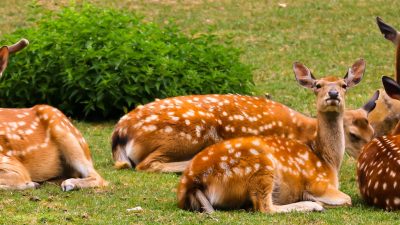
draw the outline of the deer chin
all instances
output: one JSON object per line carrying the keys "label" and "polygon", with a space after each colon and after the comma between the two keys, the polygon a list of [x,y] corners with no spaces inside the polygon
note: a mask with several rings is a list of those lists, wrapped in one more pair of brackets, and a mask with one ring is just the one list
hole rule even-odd
{"label": "deer chin", "polygon": [[341,112],[343,107],[342,106],[341,101],[338,99],[326,99],[323,103],[323,105],[320,110],[322,112]]}
{"label": "deer chin", "polygon": [[325,100],[325,103],[329,106],[339,106],[341,101],[339,100],[341,99],[333,99],[329,98]]}

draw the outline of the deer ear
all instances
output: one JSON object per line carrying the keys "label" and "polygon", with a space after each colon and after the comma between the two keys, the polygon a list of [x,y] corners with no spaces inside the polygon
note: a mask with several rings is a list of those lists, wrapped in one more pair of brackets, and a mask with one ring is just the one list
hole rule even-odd
{"label": "deer ear", "polygon": [[379,17],[376,18],[377,24],[381,32],[387,40],[388,40],[396,44],[396,38],[398,34],[397,30],[391,26],[387,24]]}
{"label": "deer ear", "polygon": [[369,113],[374,109],[376,105],[375,101],[379,98],[379,90],[377,90],[372,97],[362,108],[363,109],[368,113]]}
{"label": "deer ear", "polygon": [[388,95],[392,98],[395,99],[400,100],[400,85],[395,81],[392,78],[385,76],[382,77],[382,82],[385,90]]}
{"label": "deer ear", "polygon": [[313,88],[315,82],[315,78],[311,72],[307,67],[302,64],[298,62],[295,62],[293,65],[293,69],[296,79],[301,86],[308,88]]}
{"label": "deer ear", "polygon": [[9,52],[7,47],[5,46],[4,46],[0,48],[0,78],[2,74],[5,69],[6,69],[8,61]]}
{"label": "deer ear", "polygon": [[347,73],[344,78],[345,81],[348,87],[349,88],[354,86],[360,82],[362,78],[365,71],[366,65],[365,60],[363,59],[359,59],[353,64],[351,68],[349,68]]}

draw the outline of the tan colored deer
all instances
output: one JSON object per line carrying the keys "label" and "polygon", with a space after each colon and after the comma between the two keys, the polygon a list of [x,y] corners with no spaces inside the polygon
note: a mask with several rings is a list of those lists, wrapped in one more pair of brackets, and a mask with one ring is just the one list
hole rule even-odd
{"label": "tan colored deer", "polygon": [[[0,189],[20,189],[35,188],[40,185],[36,183],[58,178],[71,178],[62,182],[61,186],[64,191],[82,188],[105,186],[107,183],[96,171],[93,166],[88,146],[81,134],[71,123],[65,115],[55,108],[45,105],[37,105],[31,108],[20,109],[0,108]],[[9,47],[5,46],[0,48],[0,74],[3,72],[7,65],[9,54],[19,51],[29,43],[25,40],[22,40],[16,44]]]}
{"label": "tan colored deer", "polygon": [[360,82],[365,69],[365,64],[364,60],[358,60],[349,70],[344,79],[329,77],[316,80],[308,68],[299,63],[294,63],[294,73],[299,84],[314,91],[317,97],[316,105],[317,109],[317,132],[315,140],[307,144],[292,139],[280,137],[266,137],[256,136],[232,139],[218,143],[207,148],[195,156],[183,174],[178,189],[178,206],[183,209],[211,212],[216,208],[224,209],[241,208],[252,204],[254,210],[269,213],[299,211],[320,211],[324,208],[319,204],[332,206],[351,205],[351,198],[347,195],[338,190],[339,185],[338,174],[345,149],[343,121],[345,104],[345,94],[347,90]]}
{"label": "tan colored deer", "polygon": [[[137,170],[164,172],[180,172],[184,170],[192,157],[206,147],[220,141],[232,138],[255,135],[261,135],[266,136],[275,135],[299,140],[307,144],[316,139],[317,120],[303,115],[281,104],[265,98],[235,95],[196,95],[170,98],[153,102],[135,109],[121,119],[116,126],[112,136],[112,146],[113,156],[116,168],[131,168],[136,166]],[[373,109],[374,103],[378,96],[377,92],[369,102],[359,109],[346,111],[344,119],[346,144],[348,153],[356,158],[361,147],[373,138],[373,130],[367,119],[367,113]]]}
{"label": "tan colored deer", "polygon": [[[397,101],[389,97],[383,89],[379,89],[378,92],[380,92],[378,100],[376,102],[376,108],[368,116],[369,123],[371,124],[374,129],[375,133],[375,137],[379,137],[385,135],[390,134],[393,129],[400,119],[400,102]],[[377,23],[380,30],[386,39],[392,42],[396,46],[395,69],[395,78],[398,83],[400,80],[400,33],[396,29],[389,25],[384,22],[381,18],[377,17]]]}
{"label": "tan colored deer", "polygon": [[[374,139],[364,147],[358,159],[357,168],[358,185],[362,198],[369,204],[388,210],[396,210],[400,209],[400,126],[399,122],[393,132],[393,135],[378,137]],[[400,85],[392,79],[388,77],[383,77],[382,80],[386,93],[397,101],[400,100]]]}

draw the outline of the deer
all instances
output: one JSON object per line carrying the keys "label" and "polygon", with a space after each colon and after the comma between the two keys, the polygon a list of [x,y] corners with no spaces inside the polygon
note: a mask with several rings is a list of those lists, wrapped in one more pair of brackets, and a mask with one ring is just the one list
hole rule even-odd
{"label": "deer", "polygon": [[316,139],[307,144],[287,137],[271,136],[257,136],[241,137],[223,141],[210,146],[206,148],[194,157],[182,175],[177,191],[178,207],[182,209],[212,213],[215,209],[233,209],[249,207],[264,213],[283,213],[297,211],[301,212],[314,211],[323,211],[325,206],[340,206],[351,205],[351,197],[339,190],[338,174],[345,151],[345,143],[343,122],[344,118],[345,96],[347,90],[355,86],[361,81],[365,68],[365,61],[361,59],[355,62],[343,79],[331,76],[316,79],[307,67],[298,62],[294,63],[293,68],[296,79],[300,85],[309,89],[315,93],[317,114],[316,125]]}
{"label": "deer", "polygon": [[[182,172],[189,163],[190,159],[206,147],[221,141],[237,137],[260,135],[265,136],[275,135],[295,139],[305,143],[309,143],[316,139],[317,122],[315,118],[308,117],[282,104],[263,97],[256,97],[232,94],[222,95],[195,95],[174,97],[155,101],[135,109],[121,118],[116,125],[112,135],[112,152],[116,169],[129,168],[134,168],[139,171],[164,172]],[[370,141],[373,137],[374,132],[372,126],[368,123],[367,116],[373,109],[375,105],[375,101],[379,96],[377,92],[362,108],[345,111],[344,122],[345,135],[347,151],[352,157],[356,158],[362,146]]]}
{"label": "deer", "polygon": [[[400,102],[399,102],[387,95],[383,89],[378,89],[379,97],[376,103],[376,107],[373,112],[368,115],[368,120],[373,128],[375,133],[374,137],[379,137],[385,135],[390,134],[400,119],[400,114],[398,113],[400,110]],[[377,17],[376,20],[379,28],[385,39],[389,40],[391,42],[396,46],[395,67],[395,78],[398,83],[400,80],[400,34],[395,28],[390,25],[386,23],[379,17]]]}
{"label": "deer", "polygon": [[[365,145],[360,154],[357,163],[357,180],[358,186],[361,196],[367,204],[391,211],[400,209],[400,177],[398,174],[400,171],[400,123],[398,123],[391,134],[375,138],[367,144]],[[397,101],[400,100],[400,85],[394,80],[383,75],[382,82],[387,95]]]}
{"label": "deer", "polygon": [[[61,185],[62,191],[69,191],[82,188],[99,187],[107,186],[108,182],[103,179],[94,168],[88,144],[80,133],[63,113],[54,107],[46,105],[36,105],[30,108],[0,108],[0,189],[5,190],[21,190],[38,188],[41,182],[58,179],[64,179]],[[18,52],[30,43],[25,39],[23,39],[16,44],[9,46],[4,46],[0,48],[0,74],[2,74],[6,68],[8,63],[9,55]]]}

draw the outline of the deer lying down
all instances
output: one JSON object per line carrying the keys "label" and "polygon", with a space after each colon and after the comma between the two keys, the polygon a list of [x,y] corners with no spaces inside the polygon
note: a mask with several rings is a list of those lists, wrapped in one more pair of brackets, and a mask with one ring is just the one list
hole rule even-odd
{"label": "deer lying down", "polygon": [[344,79],[329,77],[316,80],[307,67],[299,63],[294,63],[294,71],[299,84],[314,91],[317,97],[317,130],[316,139],[309,144],[305,144],[295,140],[281,137],[265,137],[257,136],[238,138],[220,142],[205,149],[195,156],[183,174],[178,189],[178,206],[182,209],[211,212],[216,208],[224,209],[241,208],[248,205],[253,206],[254,210],[269,213],[299,211],[323,211],[322,205],[336,206],[351,205],[351,198],[347,195],[338,190],[339,185],[338,174],[345,148],[343,122],[346,90],[360,82],[365,68],[364,60],[359,60],[352,67]]}
{"label": "deer lying down", "polygon": [[[399,122],[391,135],[377,137],[367,144],[362,150],[357,162],[357,175],[358,185],[362,198],[369,204],[388,210],[400,210],[400,144],[400,124]],[[392,79],[388,77],[383,77],[382,80],[386,93],[391,97],[397,101],[400,100],[400,85]]]}
{"label": "deer lying down", "polygon": [[[390,134],[393,129],[400,119],[400,102],[396,100],[389,97],[383,89],[378,90],[380,96],[376,102],[376,107],[373,112],[368,115],[368,120],[371,125],[374,129],[376,138],[381,136]],[[392,42],[396,46],[395,69],[395,77],[397,82],[399,82],[400,76],[400,33],[396,29],[389,25],[384,22],[381,18],[377,17],[377,23],[380,30],[386,39]]]}
{"label": "deer lying down", "polygon": [[[273,135],[295,139],[308,144],[316,139],[317,120],[306,116],[291,109],[282,104],[264,98],[235,95],[195,95],[170,98],[150,103],[142,107],[138,107],[120,119],[112,135],[112,150],[116,168],[130,168],[135,167],[139,170],[162,172],[182,172],[186,167],[190,159],[204,148],[220,141],[232,138],[256,135],[268,136]],[[346,144],[348,152],[351,156],[356,157],[362,146],[373,138],[373,130],[367,119],[367,114],[373,109],[374,103],[378,96],[377,93],[360,109],[345,111],[344,120]]]}
{"label": "deer lying down", "polygon": [[[45,105],[37,105],[31,108],[20,109],[0,108],[0,189],[15,189],[20,190],[30,188],[35,188],[40,185],[36,182],[41,182],[57,178],[71,178],[62,182],[61,186],[63,191],[69,191],[74,189],[105,186],[107,183],[94,169],[88,145],[80,133],[71,123],[65,115],[55,108]],[[7,65],[9,55],[25,47],[29,43],[25,40],[21,40],[20,42],[10,47],[4,46],[0,49],[0,75],[3,72]]]}

